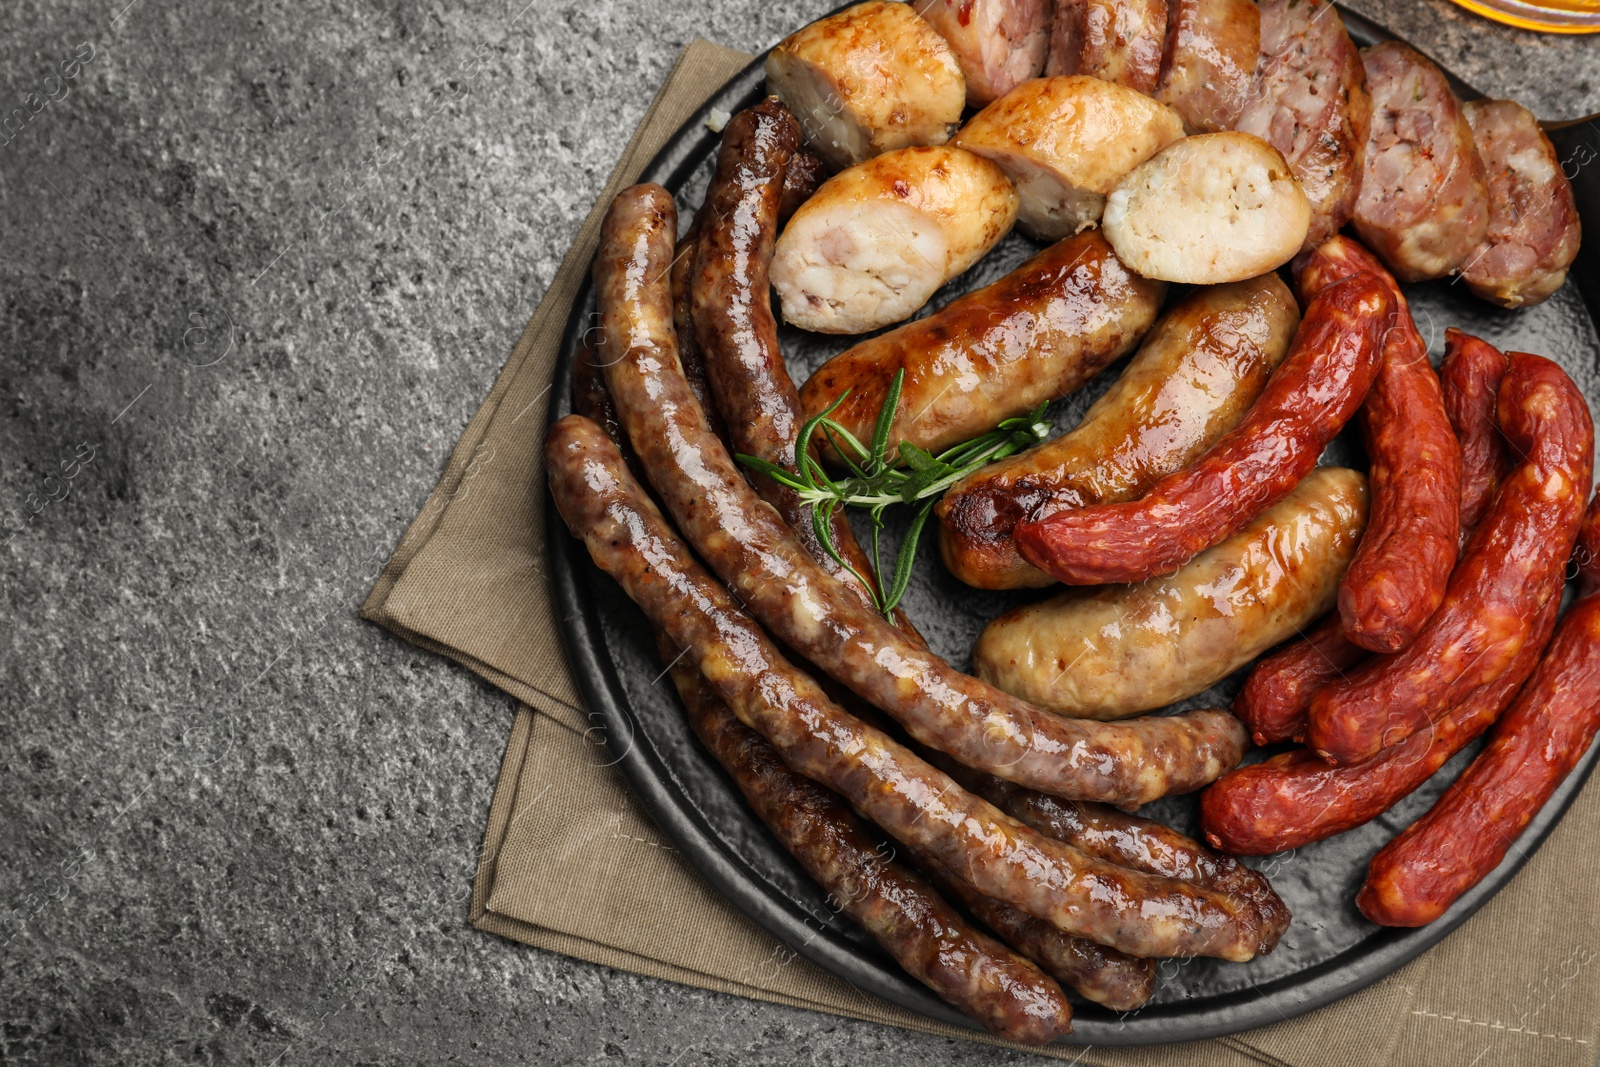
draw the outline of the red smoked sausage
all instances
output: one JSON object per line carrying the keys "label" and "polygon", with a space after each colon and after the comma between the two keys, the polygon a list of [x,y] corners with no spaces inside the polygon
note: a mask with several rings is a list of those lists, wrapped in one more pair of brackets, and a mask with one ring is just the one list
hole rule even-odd
{"label": "red smoked sausage", "polygon": [[1446,329],[1446,355],[1439,372],[1446,412],[1461,444],[1462,462],[1461,505],[1460,509],[1461,545],[1465,545],[1487,511],[1497,488],[1511,468],[1511,458],[1496,421],[1498,394],[1507,365],[1506,356],[1487,342],[1454,328]]}
{"label": "red smoked sausage", "polygon": [[1336,612],[1325,617],[1312,630],[1288,642],[1256,663],[1231,709],[1250,731],[1255,744],[1266,745],[1289,740],[1304,732],[1306,712],[1318,688],[1342,676],[1368,658],[1368,651],[1346,640],[1342,621]]}

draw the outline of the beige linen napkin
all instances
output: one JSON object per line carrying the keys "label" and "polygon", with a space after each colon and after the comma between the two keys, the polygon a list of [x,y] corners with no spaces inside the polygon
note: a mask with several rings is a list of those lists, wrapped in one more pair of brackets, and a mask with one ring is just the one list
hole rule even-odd
{"label": "beige linen napkin", "polygon": [[[945,1035],[986,1039],[936,1023],[850,987],[788,949],[720,897],[654,829],[606,758],[565,663],[545,565],[548,537],[566,534],[546,529],[541,444],[561,328],[595,247],[602,209],[700,104],[746,64],[747,56],[698,40],[685,50],[626,150],[559,272],[487,398],[464,432],[437,486],[362,607],[363,616],[465,665],[522,701],[500,770],[472,896],[471,922],[501,936],[610,966],[724,992]],[[1249,1064],[1584,1065],[1596,1064],[1600,1034],[1600,911],[1595,895],[1600,855],[1591,843],[1600,831],[1600,789],[1590,789],[1516,880],[1458,932],[1389,979],[1312,1014],[1218,1041],[1139,1049],[1050,1049],[1043,1053],[1095,1064],[1224,1067]]]}

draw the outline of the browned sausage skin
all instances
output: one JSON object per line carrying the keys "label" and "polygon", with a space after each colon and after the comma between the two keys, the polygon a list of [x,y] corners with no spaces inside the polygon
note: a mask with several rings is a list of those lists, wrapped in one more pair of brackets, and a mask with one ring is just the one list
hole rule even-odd
{"label": "browned sausage skin", "polygon": [[1256,66],[1261,47],[1261,16],[1254,0],[1169,0],[1166,44],[1156,98],[1176,110],[1192,132],[1215,132],[1233,129],[1253,92]]}
{"label": "browned sausage skin", "polygon": [[1580,577],[1588,591],[1600,590],[1600,494],[1596,494],[1586,511],[1574,554]]}
{"label": "browned sausage skin", "polygon": [[1361,56],[1350,39],[1333,5],[1325,0],[1264,0],[1259,4],[1261,50],[1257,87],[1234,128],[1267,140],[1282,153],[1312,205],[1313,215],[1304,248],[1312,249],[1336,233],[1351,218],[1362,183],[1363,166],[1372,113]]}
{"label": "browned sausage skin", "polygon": [[1075,390],[1137,344],[1158,315],[1164,284],[1144,279],[1123,266],[1099,230],[1058,241],[998,281],[955,300],[933,314],[857,344],[824,363],[799,391],[806,417],[813,416],[849,392],[832,417],[862,440],[869,440],[895,372],[906,372],[888,446],[891,455],[904,440],[936,453],[992,429],[998,423]]}
{"label": "browned sausage skin", "polygon": [[1291,640],[1256,664],[1231,708],[1251,732],[1255,744],[1268,745],[1289,740],[1304,734],[1306,712],[1318,688],[1343,676],[1368,658],[1368,651],[1348,641],[1339,615],[1333,612],[1306,634]]}
{"label": "browned sausage skin", "polygon": [[1321,757],[1340,764],[1360,763],[1439,719],[1475,689],[1500,675],[1532,637],[1534,621],[1547,601],[1559,600],[1564,572],[1575,541],[1592,480],[1593,423],[1582,394],[1561,368],[1544,357],[1512,352],[1499,395],[1498,420],[1509,446],[1522,459],[1503,484],[1450,579],[1445,600],[1405,651],[1373,661],[1318,693],[1308,712],[1308,742]]}
{"label": "browned sausage skin", "polygon": [[1346,637],[1356,645],[1377,652],[1395,652],[1408,645],[1441,602],[1456,559],[1460,529],[1461,448],[1446,412],[1441,386],[1403,294],[1381,264],[1360,244],[1338,235],[1297,261],[1299,290],[1305,298],[1334,281],[1365,271],[1385,281],[1395,302],[1395,317],[1385,336],[1383,362],[1358,419],[1370,464],[1372,511],[1365,536],[1340,586],[1338,603]]}
{"label": "browned sausage skin", "polygon": [[[1076,722],[1033,707],[956,671],[890,625],[814,563],[789,535],[778,515],[755,495],[706,424],[678,368],[665,295],[658,280],[667,259],[674,212],[670,195],[658,186],[636,186],[619,194],[606,218],[595,274],[604,331],[606,379],[631,442],[664,502],[703,558],[739,593],[753,614],[806,659],[903,724],[915,739],[992,773],[1050,792],[1135,806],[1161,795],[1198,788],[1238,762],[1245,742],[1243,728],[1227,713],[1210,711],[1108,724]],[[613,337],[627,344],[627,351],[613,351]]]}
{"label": "browned sausage skin", "polygon": [[1441,70],[1405,44],[1390,40],[1362,52],[1374,108],[1359,196],[1352,222],[1358,235],[1402,281],[1413,282],[1444,276],[1462,263],[1483,238],[1489,222],[1489,202],[1484,167],[1473,141],[1472,130]]}
{"label": "browned sausage skin", "polygon": [[1044,71],[1048,76],[1082,74],[1116,83],[1149,95],[1153,94],[1160,74],[1167,23],[1167,0],[1056,0],[1049,52]]}
{"label": "browned sausage skin", "polygon": [[1463,548],[1487,511],[1497,487],[1511,468],[1512,460],[1495,418],[1498,394],[1507,365],[1505,355],[1488,343],[1452,327],[1446,330],[1446,353],[1439,372],[1446,412],[1462,448],[1462,478],[1460,516],[1460,542]]}
{"label": "browned sausage skin", "polygon": [[628,471],[615,445],[595,423],[575,414],[556,422],[546,440],[546,466],[557,509],[594,558],[689,659],[741,722],[765,736],[793,769],[829,787],[905,846],[927,852],[971,887],[1065,930],[1135,955],[1211,955],[1242,961],[1272,946],[1248,909],[1222,894],[1093,860],[1018,823],[964,789],[882,733],[839,710],[813,681],[790,664],[719,583],[704,571]]}
{"label": "browned sausage skin", "polygon": [[[664,655],[696,736],[726,770],[755,813],[847,916],[859,923],[907,972],[993,1033],[1029,1044],[1042,1044],[1071,1031],[1071,1009],[1059,989],[1033,964],[971,927],[925,880],[894,859],[894,851],[867,829],[835,794],[786,767],[770,744],[755,731],[741,724],[695,669],[674,650]],[[1059,937],[1054,928],[1024,915],[1020,922],[1037,924]]]}

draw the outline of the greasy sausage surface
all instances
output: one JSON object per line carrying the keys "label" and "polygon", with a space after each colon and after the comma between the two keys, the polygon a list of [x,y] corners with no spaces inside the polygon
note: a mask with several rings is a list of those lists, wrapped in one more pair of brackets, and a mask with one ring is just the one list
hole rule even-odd
{"label": "greasy sausage surface", "polygon": [[1511,467],[1511,458],[1495,418],[1499,390],[1507,365],[1506,357],[1492,345],[1455,328],[1446,329],[1446,352],[1439,374],[1447,415],[1460,443],[1462,456],[1461,503],[1460,507],[1461,543],[1463,548],[1489,508],[1494,492]]}
{"label": "greasy sausage surface", "polygon": [[1460,528],[1461,448],[1446,412],[1440,381],[1429,360],[1426,345],[1412,319],[1406,298],[1376,258],[1355,242],[1337,235],[1309,254],[1299,266],[1298,282],[1303,299],[1342,278],[1365,270],[1385,281],[1396,304],[1395,317],[1385,337],[1382,365],[1358,417],[1370,466],[1372,513],[1365,537],[1339,589],[1338,606],[1348,640],[1371,651],[1394,652],[1407,646],[1441,602],[1457,556]]}
{"label": "greasy sausage surface", "polygon": [[1075,849],[1039,834],[975,796],[884,734],[840,710],[809,677],[793,667],[722,586],[696,561],[628,470],[616,447],[593,422],[575,414],[555,423],[545,441],[547,473],[557,509],[594,558],[694,665],[739,720],[765,737],[793,770],[827,786],[905,846],[932,855],[954,875],[985,895],[1004,901],[1067,932],[1140,956],[1206,954],[1240,961],[1271,947],[1251,912],[1221,893],[1096,861]]}
{"label": "greasy sausage surface", "polygon": [[1388,926],[1422,926],[1441,916],[1451,904],[1498,865],[1517,838],[1588,749],[1600,724],[1600,595],[1580,599],[1562,619],[1540,665],[1491,733],[1486,747],[1435,804],[1433,808],[1382,849],[1370,862],[1367,880],[1357,898],[1357,906],[1371,921]]}
{"label": "greasy sausage surface", "polygon": [[1244,416],[1285,354],[1300,317],[1291,293],[1275,273],[1247,281],[1199,289],[1169,310],[1150,332],[1115,384],[1087,411],[1074,431],[977,471],[951,488],[936,507],[941,551],[946,566],[965,583],[982,588],[1039,587],[1054,580],[1021,558],[1012,539],[1016,525],[1067,509],[1135,499],[1158,480],[1191,463]]}
{"label": "greasy sausage surface", "polygon": [[1461,556],[1442,604],[1406,650],[1371,662],[1316,695],[1308,712],[1307,741],[1319,755],[1336,763],[1359,763],[1438,719],[1474,689],[1502,673],[1530,637],[1532,624],[1546,602],[1560,597],[1564,571],[1576,537],[1592,478],[1593,426],[1583,395],[1559,366],[1539,356],[1512,352],[1499,395],[1498,422],[1519,464],[1501,486],[1488,513]]}
{"label": "greasy sausage surface", "polygon": [[1283,154],[1312,204],[1313,217],[1304,248],[1313,248],[1335,234],[1352,215],[1360,188],[1372,111],[1361,56],[1350,39],[1336,10],[1325,0],[1264,0],[1259,4],[1261,53],[1257,86],[1235,129],[1266,139]]}
{"label": "greasy sausage surface", "polygon": [[1261,42],[1261,16],[1254,0],[1171,0],[1168,9],[1167,37],[1160,78],[1154,97],[1177,111],[1192,132],[1212,132],[1233,129],[1251,96]]}
{"label": "greasy sausage surface", "polygon": [[854,345],[821,366],[799,391],[806,417],[817,414],[849,389],[849,395],[831,417],[864,441],[869,441],[892,378],[902,368],[906,373],[889,440],[890,455],[905,440],[936,453],[990,430],[1000,422],[1074,390],[1133,347],[1157,317],[1164,284],[1144,279],[1123,267],[1098,229],[1055,243],[997,282],[955,300],[935,313]]}
{"label": "greasy sausage surface", "polygon": [[659,494],[694,547],[773,635],[873,705],[892,715],[920,742],[952,754],[965,763],[1047,792],[1135,806],[1162,795],[1196,789],[1239,761],[1246,737],[1240,724],[1225,712],[1209,711],[1111,724],[1067,720],[1027,704],[959,672],[896,629],[825,572],[796,544],[774,510],[756,497],[721,444],[710,431],[678,368],[667,297],[660,279],[669,256],[675,212],[670,195],[659,186],[641,184],[619,194],[606,215],[595,271],[604,336],[602,359],[607,382],[631,443]]}
{"label": "greasy sausage surface", "polygon": [[1579,575],[1588,590],[1600,589],[1600,494],[1596,494],[1586,511],[1575,552],[1575,560],[1579,570]]}
{"label": "greasy sausage surface", "polygon": [[1320,454],[1364,399],[1381,364],[1383,334],[1395,307],[1387,287],[1373,275],[1363,273],[1323,288],[1310,302],[1290,352],[1243,421],[1189,467],[1158,482],[1138,501],[1065,511],[1016,527],[1016,544],[1025,559],[1068,585],[1135,581],[1169,571],[1232,534],[1289,492],[1315,465]]}
{"label": "greasy sausage surface", "polygon": [[1492,725],[1535,667],[1554,624],[1558,606],[1552,601],[1539,610],[1529,638],[1502,674],[1472,692],[1442,718],[1360,764],[1332,766],[1307,749],[1299,748],[1227,774],[1201,796],[1200,808],[1203,833],[1210,845],[1238,855],[1262,855],[1298,847],[1351,829],[1374,819],[1416,789],[1448,760]]}
{"label": "greasy sausage surface", "polygon": [[[993,1033],[1035,1045],[1071,1031],[1071,1009],[1063,994],[1038,967],[973,928],[918,874],[894,859],[894,851],[863,825],[840,799],[819,784],[789,769],[762,735],[739,722],[695,668],[672,651],[670,671],[696,735],[727,772],[758,817],[845,914],[860,924],[905,970]],[[1018,921],[1039,924],[1051,934],[1061,935],[1046,923],[1024,916]]]}
{"label": "greasy sausage surface", "polygon": [[1462,105],[1487,173],[1489,193],[1489,222],[1482,243],[1470,252],[1460,267],[1461,277],[1476,295],[1505,307],[1521,307],[1539,303],[1561,287],[1581,241],[1581,223],[1564,166],[1534,115],[1512,101],[1477,101]]}
{"label": "greasy sausage surface", "polygon": [[1114,719],[1165,706],[1201,692],[1332,608],[1338,587],[1362,537],[1368,511],[1366,479],[1359,471],[1319,467],[1282,499],[1233,536],[1197,556],[1175,572],[1130,585],[1077,590],[1013,610],[988,623],[973,648],[973,663],[978,676],[1032,703],[1086,717]]}
{"label": "greasy sausage surface", "polygon": [[915,0],[915,9],[947,41],[966,80],[967,105],[979,108],[1006,94],[1023,81],[1039,76],[1044,66],[1049,43],[1051,0]]}
{"label": "greasy sausage surface", "polygon": [[1148,95],[1154,92],[1160,72],[1167,21],[1167,0],[1056,0],[1045,72],[1049,76],[1082,74],[1123,85]]}
{"label": "greasy sausage surface", "polygon": [[1233,713],[1247,726],[1256,745],[1267,745],[1289,740],[1303,733],[1307,709],[1318,688],[1342,676],[1366,659],[1369,652],[1345,639],[1343,621],[1334,612],[1308,632],[1287,642],[1283,647],[1262,659],[1253,669],[1232,706]]}
{"label": "greasy sausage surface", "polygon": [[1360,190],[1352,223],[1361,240],[1384,260],[1400,280],[1410,282],[1440,277],[1457,268],[1482,240],[1489,222],[1489,203],[1483,163],[1474,144],[1472,131],[1447,80],[1435,65],[1405,44],[1389,40],[1362,52],[1373,113]]}

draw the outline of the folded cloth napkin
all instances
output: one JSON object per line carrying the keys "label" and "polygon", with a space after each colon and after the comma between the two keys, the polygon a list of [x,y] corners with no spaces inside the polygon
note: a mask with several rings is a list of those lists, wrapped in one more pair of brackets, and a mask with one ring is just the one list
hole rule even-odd
{"label": "folded cloth napkin", "polygon": [[[548,538],[567,534],[546,528],[541,445],[561,329],[595,249],[603,208],[705,100],[748,63],[749,57],[701,40],[686,48],[630,143],[487,399],[467,427],[438,484],[364,603],[362,614],[408,640],[453,658],[521,701],[494,792],[469,915],[477,927],[528,944],[629,971],[743,996],[972,1040],[994,1040],[928,1020],[849,986],[793,952],[717,895],[634,804],[582,706],[560,645],[560,628],[545,571]],[[1444,943],[1382,982],[1309,1015],[1219,1040],[1139,1049],[1053,1047],[1040,1053],[1092,1064],[1197,1067],[1255,1064],[1556,1065],[1594,1065],[1600,1048],[1600,906],[1595,899],[1600,851],[1584,844],[1600,834],[1600,790],[1590,788],[1515,881]]]}

